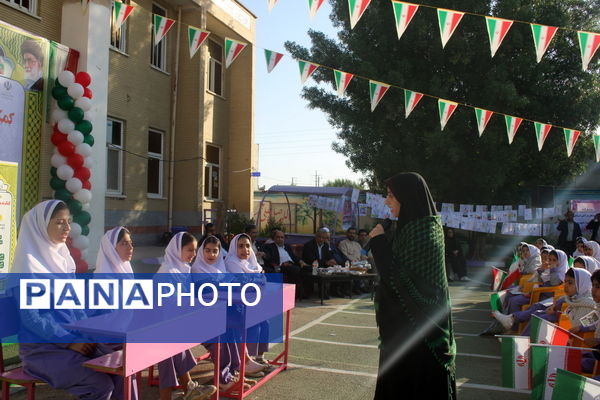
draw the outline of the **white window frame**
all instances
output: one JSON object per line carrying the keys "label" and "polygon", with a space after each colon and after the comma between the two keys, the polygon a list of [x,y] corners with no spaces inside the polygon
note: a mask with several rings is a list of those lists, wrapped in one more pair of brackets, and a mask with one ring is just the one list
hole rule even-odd
{"label": "white window frame", "polygon": [[38,1],[36,0],[29,0],[29,4],[30,3],[29,7],[25,7],[20,4],[17,3],[17,0],[2,0],[2,2],[25,13],[35,16],[37,16],[37,5]]}
{"label": "white window frame", "polygon": [[[111,10],[111,35],[109,45],[111,49],[115,50],[124,54],[127,54],[127,38],[128,28],[127,30],[128,21],[126,20],[121,26],[117,32],[113,32],[112,26],[113,26],[114,4],[113,0]],[[120,35],[119,46],[115,46],[112,41],[113,39],[113,35]],[[131,0],[123,0],[122,2],[129,5]]]}
{"label": "white window frame", "polygon": [[[203,193],[203,197],[208,200],[221,200],[222,188],[221,180],[222,174],[222,168],[220,164],[222,159],[222,147],[209,143],[205,143],[205,156],[204,171],[207,167],[209,168],[208,179],[208,184],[205,176],[204,183],[204,189],[208,188],[208,196]],[[206,161],[207,151],[208,146],[214,147],[218,149],[219,153],[219,160],[218,164],[213,163]],[[218,197],[214,197],[212,191],[212,173],[214,167],[218,167]]]}
{"label": "white window frame", "polygon": [[[208,69],[207,67],[208,74],[207,78],[208,80],[207,87],[209,92],[219,96],[223,97],[224,89],[224,69],[223,60],[224,56],[223,51],[223,45],[214,40],[210,39],[214,44],[218,45],[221,49],[221,55],[222,61],[219,61],[211,57],[209,52],[208,63]],[[215,80],[214,65],[219,65],[221,69],[221,94],[213,90],[215,86],[214,82]]]}
{"label": "white window frame", "polygon": [[[111,144],[107,149],[107,176],[108,174],[108,152],[112,151],[116,151],[118,154],[118,190],[109,189],[107,183],[106,194],[108,196],[115,195],[119,196],[123,195],[123,159],[124,137],[124,129],[125,121],[117,119],[111,117],[107,117],[107,144]],[[116,145],[108,141],[108,122],[115,123],[119,123],[121,126],[120,133],[121,139],[120,141],[121,145]],[[111,137],[112,142],[112,128],[110,133]]]}
{"label": "white window frame", "polygon": [[[163,72],[167,73],[167,56],[168,48],[167,44],[168,40],[168,36],[166,36],[159,42],[158,46],[154,44],[154,33],[152,29],[151,33],[151,58],[150,63],[152,67],[157,69]],[[153,50],[159,46],[161,49],[160,59],[156,60],[160,65],[155,64],[155,50]],[[164,11],[164,16],[168,18],[167,9],[163,7],[156,3],[152,3],[153,8],[155,6],[160,9]],[[152,19],[151,24],[153,30],[154,26],[153,13],[150,14]]]}
{"label": "white window frame", "polygon": [[[160,134],[161,138],[161,154],[148,151],[148,163],[152,159],[159,160],[159,178],[158,187],[159,193],[152,193],[147,191],[147,196],[150,198],[163,198],[163,189],[164,167],[163,163],[164,145],[164,132],[159,130],[150,128],[147,134],[154,133]],[[147,179],[149,174],[148,164],[147,166]],[[148,190],[147,183],[146,181],[146,190]]]}

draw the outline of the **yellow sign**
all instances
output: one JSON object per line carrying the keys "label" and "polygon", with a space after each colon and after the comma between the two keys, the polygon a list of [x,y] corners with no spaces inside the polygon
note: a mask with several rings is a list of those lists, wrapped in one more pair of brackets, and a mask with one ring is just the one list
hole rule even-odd
{"label": "yellow sign", "polygon": [[17,218],[16,214],[17,208],[17,201],[18,163],[0,161],[0,273],[5,273],[9,271],[14,255],[16,244],[16,234]]}

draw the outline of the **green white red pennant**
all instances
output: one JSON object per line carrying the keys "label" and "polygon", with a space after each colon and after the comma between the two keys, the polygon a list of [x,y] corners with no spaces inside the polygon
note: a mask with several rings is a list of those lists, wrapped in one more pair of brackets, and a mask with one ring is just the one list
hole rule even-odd
{"label": "green white red pennant", "polygon": [[491,111],[479,108],[474,109],[477,122],[478,130],[480,138],[481,137],[487,125],[493,114],[493,112]]}
{"label": "green white red pennant", "polygon": [[165,37],[168,32],[172,27],[176,21],[172,19],[155,14],[153,14],[153,19],[154,23],[153,27],[154,39],[154,45],[156,45]]}
{"label": "green white red pennant", "polygon": [[318,65],[303,60],[299,60],[299,66],[301,78],[301,84],[304,84],[307,79],[317,70],[318,66]]}
{"label": "green white red pennant", "polygon": [[352,79],[354,75],[349,73],[337,70],[334,70],[334,75],[337,92],[338,96],[343,96],[346,89]]}
{"label": "green white red pennant", "polygon": [[130,15],[134,8],[133,6],[124,4],[124,3],[118,1],[114,1],[113,8],[113,31],[118,30]]}
{"label": "green white red pennant", "polygon": [[549,124],[545,124],[538,122],[534,122],[535,131],[536,135],[536,139],[538,146],[538,150],[541,151],[545,141],[547,138],[552,127],[553,126]]}
{"label": "green white red pennant", "polygon": [[324,2],[324,0],[308,0],[309,11],[309,15],[312,20],[316,15],[319,9]]}
{"label": "green white red pennant", "polygon": [[194,56],[200,47],[208,37],[210,34],[210,32],[191,26],[188,26],[188,42],[189,46],[190,58]]}
{"label": "green white red pennant", "polygon": [[590,32],[578,31],[578,35],[581,53],[583,71],[587,70],[589,64],[594,55],[600,46],[600,34]]}
{"label": "green white red pennant", "polygon": [[419,5],[403,2],[395,0],[392,0],[392,4],[395,18],[397,31],[398,35],[398,39],[400,39],[409,24],[416,13],[419,7]]}
{"label": "green white red pennant", "polygon": [[405,98],[405,118],[409,118],[408,117],[422,98],[423,94],[412,91],[406,89],[404,90]]}
{"label": "green white red pennant", "polygon": [[493,57],[500,46],[505,37],[513,23],[513,21],[509,20],[491,17],[486,16],[486,22],[487,30],[490,42],[491,56]]}
{"label": "green white red pennant", "polygon": [[440,122],[442,132],[443,131],[447,123],[452,115],[456,109],[458,105],[458,103],[440,99],[438,99],[438,103]]}
{"label": "green white red pennant", "polygon": [[371,111],[375,111],[374,110],[385,94],[389,89],[389,85],[380,82],[369,80],[370,95]]}
{"label": "green white red pennant", "polygon": [[538,64],[547,50],[549,45],[556,33],[558,29],[557,27],[547,26],[535,24],[531,24],[532,33],[536,51],[536,57]]}
{"label": "green white red pennant", "polygon": [[239,55],[247,45],[247,43],[240,42],[226,37],[225,40],[225,63],[227,69]]}
{"label": "green white red pennant", "polygon": [[600,135],[598,134],[594,134],[593,137],[594,149],[595,147],[596,162],[600,162]]}
{"label": "green white red pennant", "polygon": [[350,19],[351,29],[353,29],[364,13],[366,9],[370,4],[371,0],[348,0]]}
{"label": "green white red pennant", "polygon": [[441,9],[437,9],[438,19],[442,44],[443,49],[450,38],[453,34],[461,20],[464,15],[464,13],[451,10]]}
{"label": "green white red pennant", "polygon": [[522,118],[521,118],[505,115],[505,119],[509,144],[513,142],[514,138],[519,127],[522,122]]}
{"label": "green white red pennant", "polygon": [[283,56],[283,54],[273,51],[265,49],[265,55],[268,73],[270,73],[275,67],[279,62]]}
{"label": "green white red pennant", "polygon": [[278,0],[267,0],[268,2],[268,8],[269,12],[271,11],[276,4]]}
{"label": "green white red pennant", "polygon": [[575,130],[571,129],[563,128],[564,132],[567,149],[567,156],[570,157],[577,141],[581,133],[580,131]]}

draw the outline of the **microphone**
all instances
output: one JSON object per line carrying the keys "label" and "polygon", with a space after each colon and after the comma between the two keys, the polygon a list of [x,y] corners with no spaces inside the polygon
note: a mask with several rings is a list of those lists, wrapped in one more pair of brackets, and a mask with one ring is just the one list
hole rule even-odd
{"label": "microphone", "polygon": [[391,219],[387,218],[381,223],[381,224],[384,230],[385,231],[386,231],[390,228],[392,223]]}

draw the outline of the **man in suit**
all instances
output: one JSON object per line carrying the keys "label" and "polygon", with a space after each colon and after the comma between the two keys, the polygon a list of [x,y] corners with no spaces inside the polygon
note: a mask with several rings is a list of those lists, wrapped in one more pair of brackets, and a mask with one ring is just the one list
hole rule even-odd
{"label": "man in suit", "polygon": [[600,237],[599,233],[600,223],[600,213],[595,215],[594,219],[589,222],[585,228],[592,231],[591,240],[593,240],[599,243],[600,243]]}
{"label": "man in suit", "polygon": [[336,262],[331,252],[328,244],[329,240],[329,229],[324,227],[317,230],[314,238],[304,244],[302,258],[306,264],[311,265],[315,260],[319,263],[319,267],[324,267],[336,265]]}
{"label": "man in suit", "polygon": [[556,229],[561,233],[559,235],[557,247],[565,252],[569,257],[574,252],[576,248],[576,244],[575,242],[576,238],[582,236],[581,229],[578,223],[573,220],[574,215],[573,211],[570,210],[565,213],[565,219],[560,221]]}
{"label": "man in suit", "polygon": [[296,284],[298,288],[296,293],[299,297],[303,295],[304,289],[309,286],[305,284],[312,272],[312,268],[302,260],[297,258],[291,246],[285,243],[285,236],[284,232],[278,229],[274,229],[271,234],[272,243],[265,245],[263,249],[265,253],[265,272],[279,272],[283,274],[284,282],[289,283]]}

